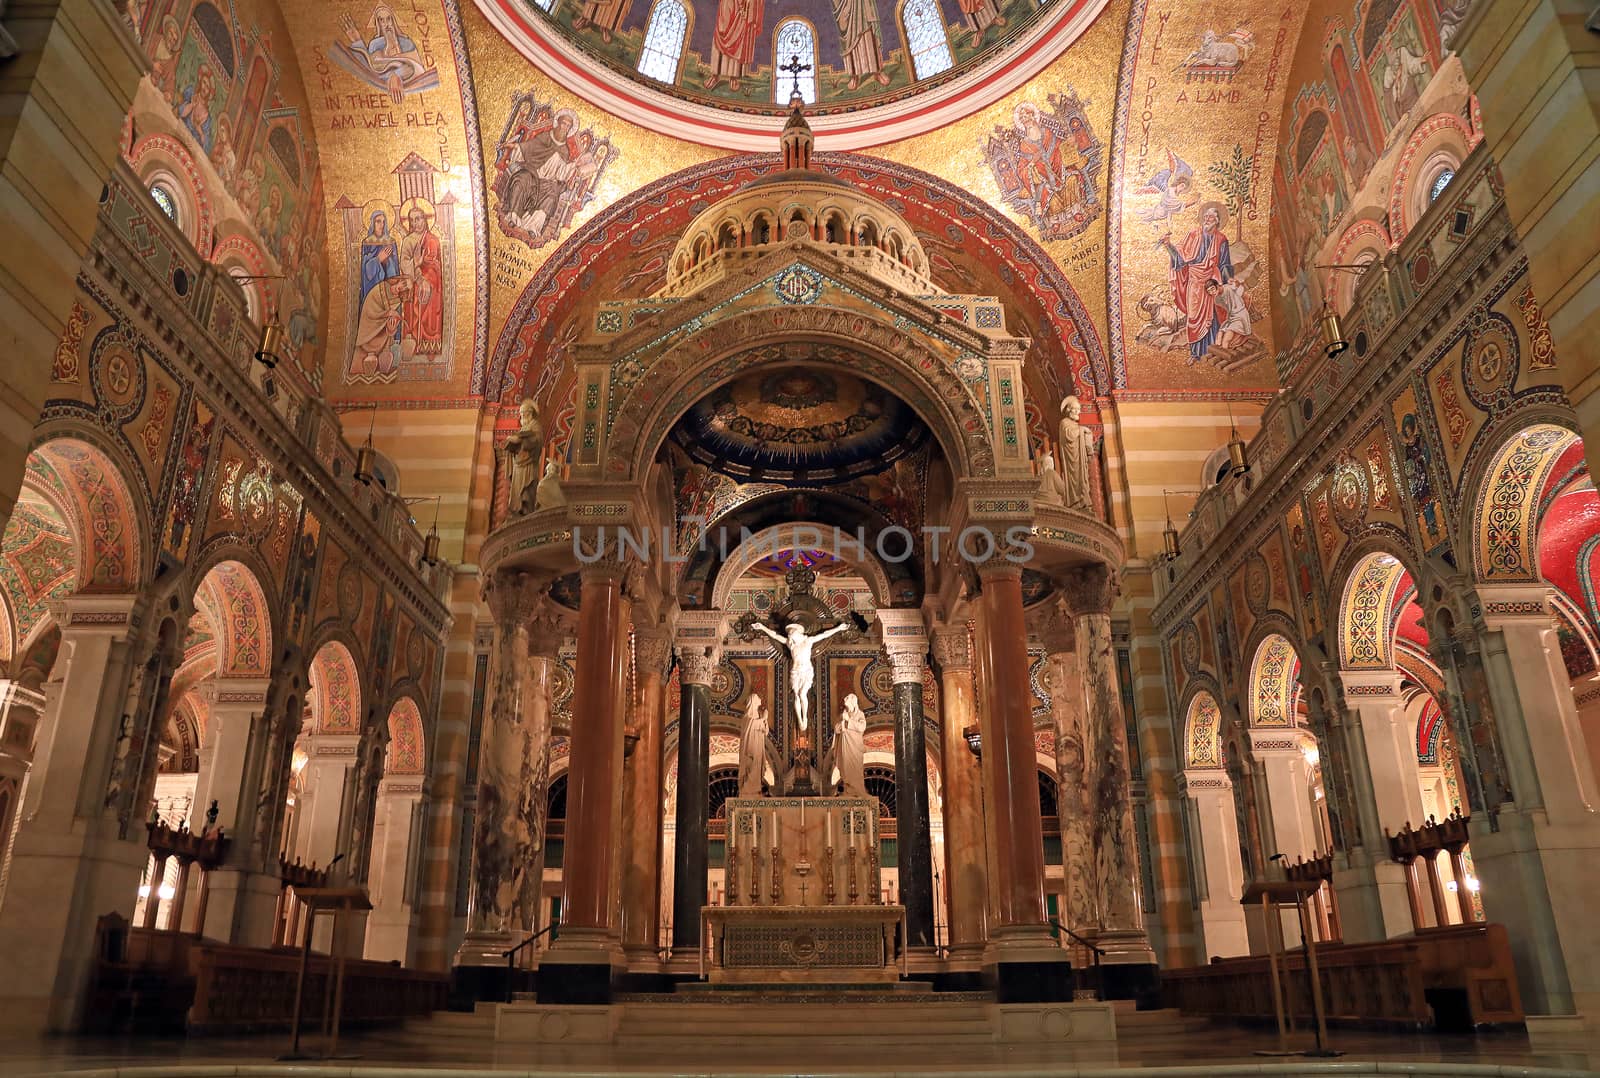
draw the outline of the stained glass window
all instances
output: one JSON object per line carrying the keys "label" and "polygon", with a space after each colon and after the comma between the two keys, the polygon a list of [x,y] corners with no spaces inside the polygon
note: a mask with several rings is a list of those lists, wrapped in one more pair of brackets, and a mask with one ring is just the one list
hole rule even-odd
{"label": "stained glass window", "polygon": [[534,4],[547,13],[552,12],[555,4],[555,0],[533,0]]}
{"label": "stained glass window", "polygon": [[905,36],[911,55],[915,78],[926,79],[953,68],[954,62],[945,27],[936,0],[905,0],[902,11]]}
{"label": "stained glass window", "polygon": [[1430,204],[1438,199],[1443,192],[1453,180],[1455,176],[1454,169],[1446,167],[1436,175],[1430,188],[1429,199]]}
{"label": "stained glass window", "polygon": [[[787,105],[796,86],[803,100],[807,105],[816,104],[816,49],[814,33],[810,24],[800,19],[789,19],[779,24],[775,36],[774,100],[780,105]],[[805,69],[796,72],[795,66]]]}
{"label": "stained glass window", "polygon": [[178,217],[178,207],[173,194],[165,185],[158,183],[152,185],[149,189],[149,193],[165,215],[171,220],[177,223]]}
{"label": "stained glass window", "polygon": [[687,11],[680,0],[658,0],[650,14],[638,64],[639,73],[667,84],[676,81],[688,23]]}

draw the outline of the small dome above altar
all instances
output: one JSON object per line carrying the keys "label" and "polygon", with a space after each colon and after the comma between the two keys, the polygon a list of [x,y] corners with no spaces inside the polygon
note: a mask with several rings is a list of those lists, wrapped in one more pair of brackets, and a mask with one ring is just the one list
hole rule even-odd
{"label": "small dome above altar", "polygon": [[747,184],[694,218],[673,251],[662,296],[675,297],[691,294],[724,276],[730,265],[761,256],[774,245],[795,242],[823,245],[837,256],[851,260],[873,276],[907,293],[925,295],[939,290],[927,276],[928,259],[912,228],[899,213],[847,182],[818,170],[811,162],[812,132],[797,99],[780,137],[784,168]]}

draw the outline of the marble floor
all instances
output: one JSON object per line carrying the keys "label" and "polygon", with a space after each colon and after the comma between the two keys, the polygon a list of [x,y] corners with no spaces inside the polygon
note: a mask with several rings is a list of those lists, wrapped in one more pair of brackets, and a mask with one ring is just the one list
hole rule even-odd
{"label": "marble floor", "polygon": [[[1533,1046],[1523,1034],[1443,1037],[1335,1031],[1331,1046],[1346,1053],[1335,1060],[1275,1059],[1254,1054],[1276,1046],[1276,1037],[1263,1031],[1213,1025],[1178,1036],[1128,1037],[1114,1047],[1086,1049],[942,1046],[935,1027],[919,1045],[898,1044],[870,1053],[829,1051],[825,1028],[795,1035],[793,1052],[775,1060],[768,1049],[740,1051],[734,1038],[710,1048],[664,1052],[658,1047],[598,1047],[555,1050],[525,1045],[496,1045],[489,1022],[469,1016],[450,1016],[400,1028],[365,1032],[341,1039],[339,1060],[278,1063],[288,1044],[284,1035],[225,1038],[111,1040],[79,1038],[0,1042],[0,1076],[74,1074],[81,1078],[163,1078],[167,1076],[280,1075],[373,1078],[402,1074],[587,1075],[842,1075],[887,1074],[1104,1075],[1131,1078],[1141,1069],[1164,1072],[1164,1078],[1180,1075],[1401,1073],[1413,1075],[1585,1075],[1600,1078],[1600,1037],[1577,1038],[1558,1047]],[[321,1051],[318,1039],[305,1044],[313,1055]],[[1296,1038],[1296,1046],[1310,1047],[1308,1038]]]}

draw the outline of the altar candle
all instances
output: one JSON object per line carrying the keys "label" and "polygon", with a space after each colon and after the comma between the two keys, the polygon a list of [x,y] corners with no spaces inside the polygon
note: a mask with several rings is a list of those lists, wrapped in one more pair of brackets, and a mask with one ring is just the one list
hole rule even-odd
{"label": "altar candle", "polygon": [[775,808],[771,812],[772,848],[775,852],[779,847],[779,834]]}
{"label": "altar candle", "polygon": [[827,832],[827,847],[831,849],[834,845],[833,832],[833,817],[831,811],[826,814]]}

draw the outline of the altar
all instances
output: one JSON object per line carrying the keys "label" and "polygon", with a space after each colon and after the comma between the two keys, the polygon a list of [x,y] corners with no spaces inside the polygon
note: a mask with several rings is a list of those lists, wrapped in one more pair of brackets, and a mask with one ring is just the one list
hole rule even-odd
{"label": "altar", "polygon": [[882,903],[877,799],[856,797],[732,798],[727,803],[727,828],[725,905],[702,907],[702,973],[713,982],[895,982],[903,972],[904,953],[897,954],[896,929],[903,935],[904,907]]}

